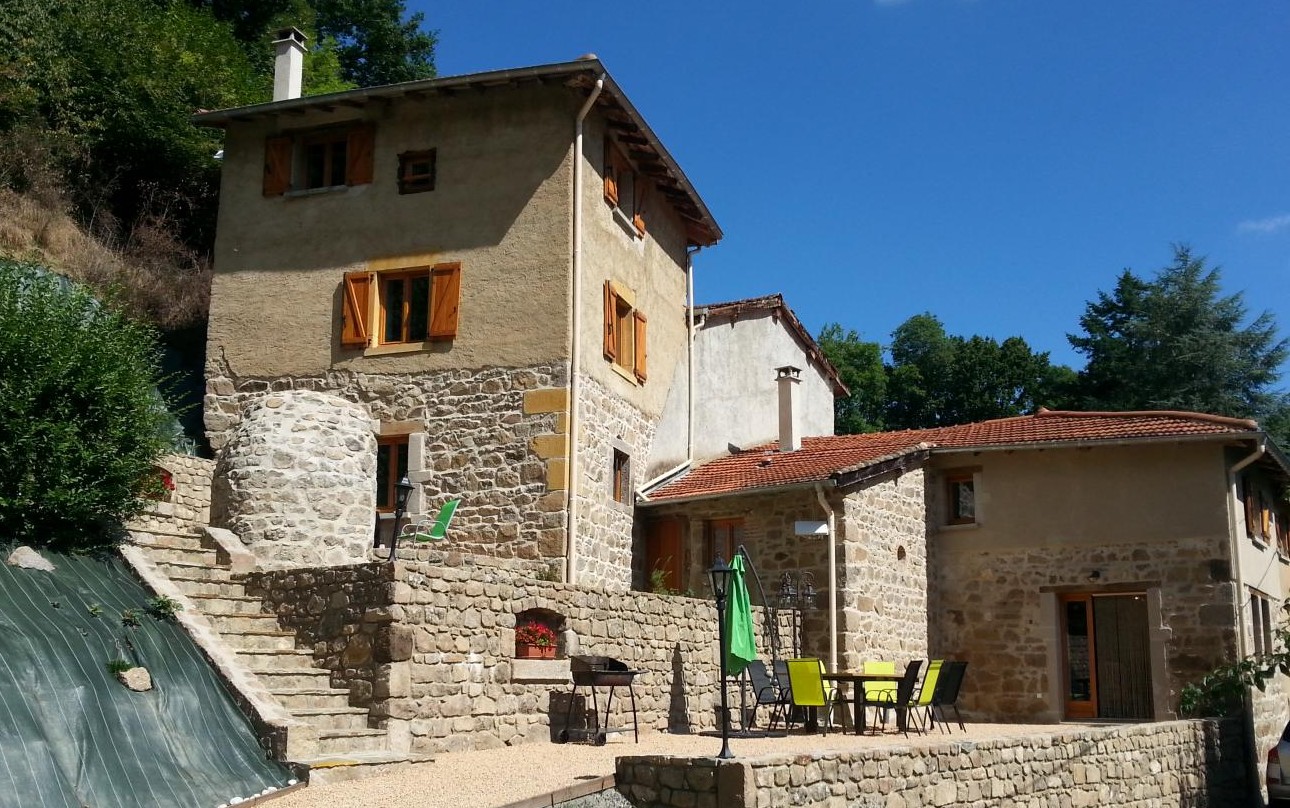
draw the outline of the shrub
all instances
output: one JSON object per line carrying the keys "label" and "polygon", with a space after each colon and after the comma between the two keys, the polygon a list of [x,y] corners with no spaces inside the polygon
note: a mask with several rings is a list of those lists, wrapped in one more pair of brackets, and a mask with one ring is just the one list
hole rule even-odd
{"label": "shrub", "polygon": [[142,511],[141,488],[157,459],[168,447],[173,420],[158,389],[158,355],[154,331],[101,304],[84,289],[31,264],[0,260],[0,429],[0,537],[60,550],[95,548],[118,540],[122,521]]}

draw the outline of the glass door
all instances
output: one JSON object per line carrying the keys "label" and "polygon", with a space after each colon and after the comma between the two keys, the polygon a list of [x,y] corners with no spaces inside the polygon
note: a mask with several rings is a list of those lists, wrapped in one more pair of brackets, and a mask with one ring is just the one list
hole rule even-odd
{"label": "glass door", "polygon": [[1096,662],[1092,595],[1085,594],[1073,594],[1061,596],[1061,616],[1063,644],[1063,686],[1066,718],[1074,720],[1089,719],[1096,717],[1098,713],[1097,701]]}

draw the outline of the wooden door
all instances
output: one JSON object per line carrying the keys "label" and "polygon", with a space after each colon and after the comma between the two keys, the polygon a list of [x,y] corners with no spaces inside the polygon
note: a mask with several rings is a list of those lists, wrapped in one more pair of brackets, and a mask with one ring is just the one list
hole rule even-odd
{"label": "wooden door", "polygon": [[1074,594],[1061,596],[1062,665],[1063,673],[1064,714],[1067,719],[1077,720],[1094,718],[1098,715],[1096,649],[1094,630],[1093,597],[1088,594]]}
{"label": "wooden door", "polygon": [[1061,596],[1062,663],[1065,718],[1075,720],[1093,719],[1150,720],[1154,714],[1151,681],[1151,670],[1146,600],[1142,594],[1102,594],[1081,593]]}
{"label": "wooden door", "polygon": [[684,533],[685,521],[677,516],[652,520],[646,524],[646,587],[651,590],[661,588],[674,592],[683,591],[684,547]]}

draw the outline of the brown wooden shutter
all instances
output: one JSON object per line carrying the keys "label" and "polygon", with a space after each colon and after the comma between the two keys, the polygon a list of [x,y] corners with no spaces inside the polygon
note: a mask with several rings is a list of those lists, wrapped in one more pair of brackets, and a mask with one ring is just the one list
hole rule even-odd
{"label": "brown wooden shutter", "polygon": [[639,235],[644,236],[646,232],[645,207],[647,184],[638,174],[635,185],[637,189],[634,204],[634,208],[633,223]]}
{"label": "brown wooden shutter", "polygon": [[353,272],[345,274],[343,286],[341,344],[345,346],[357,346],[366,347],[369,343],[369,334],[368,321],[370,309],[370,296],[374,280],[373,274],[368,272]]}
{"label": "brown wooden shutter", "polygon": [[263,184],[263,196],[280,196],[290,188],[293,141],[291,137],[286,136],[266,137]]}
{"label": "brown wooden shutter", "polygon": [[618,188],[618,164],[616,148],[611,140],[606,138],[604,142],[604,157],[603,162],[604,184],[604,196],[607,202],[616,207],[619,201]]}
{"label": "brown wooden shutter", "polygon": [[429,338],[434,339],[442,339],[455,337],[458,331],[461,263],[454,262],[434,265],[431,272],[430,321]]}
{"label": "brown wooden shutter", "polygon": [[1243,480],[1245,517],[1247,533],[1248,536],[1253,537],[1258,536],[1257,505],[1257,496],[1248,477]]}
{"label": "brown wooden shutter", "polygon": [[1259,500],[1260,522],[1261,534],[1265,540],[1271,541],[1272,537],[1271,512],[1270,504],[1260,491]]}
{"label": "brown wooden shutter", "polygon": [[634,323],[634,374],[637,380],[643,383],[647,377],[646,369],[647,345],[646,337],[647,325],[646,317],[640,311],[633,311]]}
{"label": "brown wooden shutter", "polygon": [[347,138],[346,159],[346,185],[371,184],[373,177],[374,127],[368,123],[350,131]]}
{"label": "brown wooden shutter", "polygon": [[617,311],[617,296],[614,292],[610,281],[605,281],[604,286],[604,357],[611,361],[616,361],[617,355],[618,342],[615,328]]}

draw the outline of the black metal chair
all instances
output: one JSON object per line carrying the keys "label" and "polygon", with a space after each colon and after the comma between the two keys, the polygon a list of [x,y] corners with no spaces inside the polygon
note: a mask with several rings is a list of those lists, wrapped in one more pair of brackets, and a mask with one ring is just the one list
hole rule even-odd
{"label": "black metal chair", "polygon": [[790,696],[786,688],[782,687],[777,678],[771,676],[762,660],[754,660],[747,665],[746,670],[754,698],[746,721],[745,728],[756,726],[756,714],[761,705],[769,705],[772,710],[768,729],[774,729],[779,721],[785,719],[785,712],[790,701]]}
{"label": "black metal chair", "polygon": [[934,722],[935,717],[939,715],[943,731],[948,732],[944,708],[953,708],[960,730],[967,730],[957,707],[957,702],[967,665],[966,661],[948,660],[944,662],[941,674],[931,701],[927,708],[928,718]]}
{"label": "black metal chair", "polygon": [[[909,662],[902,678],[898,681],[894,693],[887,691],[876,693],[871,697],[867,692],[861,703],[861,708],[874,707],[881,716],[883,729],[885,732],[888,710],[897,710],[897,726],[908,738],[909,713],[917,709],[913,696],[924,660],[916,659]],[[874,735],[878,727],[875,722]]]}

